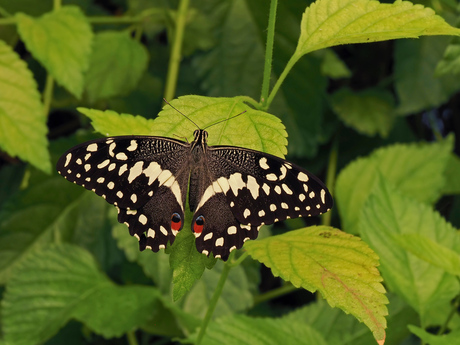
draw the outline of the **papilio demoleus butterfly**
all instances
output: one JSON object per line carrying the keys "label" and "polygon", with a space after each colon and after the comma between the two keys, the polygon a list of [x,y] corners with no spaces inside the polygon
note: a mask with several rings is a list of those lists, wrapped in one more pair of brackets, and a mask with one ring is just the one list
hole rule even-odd
{"label": "papilio demoleus butterfly", "polygon": [[94,192],[118,209],[118,221],[128,226],[130,234],[138,239],[140,250],[149,249],[156,252],[174,242],[176,234],[183,228],[187,188],[189,195],[189,206],[193,214],[191,226],[196,239],[196,249],[207,256],[211,254],[226,261],[230,252],[243,246],[245,241],[257,238],[260,227],[291,218],[319,215],[330,210],[333,200],[326,186],[316,177],[305,169],[278,157],[254,150],[231,146],[207,146],[208,133],[203,129],[196,129],[194,133],[194,139],[191,143],[166,137],[148,136],[117,136],[89,141],[72,148],[62,155],[57,164],[57,170],[66,179]]}

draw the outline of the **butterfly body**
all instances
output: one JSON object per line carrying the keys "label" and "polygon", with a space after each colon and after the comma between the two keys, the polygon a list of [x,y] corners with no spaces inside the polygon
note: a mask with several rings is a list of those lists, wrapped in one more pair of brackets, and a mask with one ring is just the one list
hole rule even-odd
{"label": "butterfly body", "polygon": [[61,157],[57,165],[58,172],[68,180],[95,192],[118,208],[118,221],[127,225],[131,234],[139,240],[140,250],[151,249],[155,252],[173,242],[177,234],[184,226],[187,189],[189,194],[189,206],[193,214],[191,226],[196,238],[196,247],[199,252],[226,260],[232,250],[241,248],[246,240],[255,239],[261,226],[290,218],[318,215],[327,211],[332,207],[332,198],[322,182],[306,170],[282,159],[262,152],[233,146],[207,146],[208,133],[201,129],[194,132],[194,140],[190,143],[170,138],[145,136],[123,136],[94,140],[74,147]]}

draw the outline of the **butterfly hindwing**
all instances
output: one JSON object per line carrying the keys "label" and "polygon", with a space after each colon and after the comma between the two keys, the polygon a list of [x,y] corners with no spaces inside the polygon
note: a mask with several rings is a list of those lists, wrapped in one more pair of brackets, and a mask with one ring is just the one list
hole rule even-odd
{"label": "butterfly hindwing", "polygon": [[241,223],[256,226],[272,223],[290,218],[305,216],[315,216],[328,211],[332,206],[332,198],[329,192],[322,182],[309,172],[302,168],[275,156],[252,150],[235,147],[215,146],[208,148],[209,162],[220,162],[216,164],[209,164],[212,175],[219,176],[215,181],[226,196],[227,202],[236,219]]}
{"label": "butterfly hindwing", "polygon": [[107,202],[117,206],[119,214],[118,218],[120,222],[128,225],[131,234],[137,237],[140,242],[140,249],[150,248],[155,251],[166,245],[168,240],[172,243],[178,230],[183,227],[186,192],[190,167],[189,154],[189,144],[173,139],[158,137],[127,136],[99,139],[84,143],[71,149],[60,158],[57,165],[58,172],[67,179],[88,189],[105,198]]}
{"label": "butterfly hindwing", "polygon": [[212,252],[215,257],[227,260],[230,252],[236,249],[240,249],[246,240],[257,238],[259,227],[241,224],[235,217],[232,212],[223,193],[216,193],[195,212],[192,223],[192,231],[195,233],[197,250],[202,253],[208,255]]}

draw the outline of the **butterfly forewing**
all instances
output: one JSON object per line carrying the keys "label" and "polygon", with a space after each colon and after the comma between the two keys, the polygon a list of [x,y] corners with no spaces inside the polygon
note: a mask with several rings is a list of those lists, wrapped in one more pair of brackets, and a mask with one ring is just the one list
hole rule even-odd
{"label": "butterfly forewing", "polygon": [[165,247],[168,241],[173,242],[175,234],[182,228],[184,220],[184,211],[189,173],[190,169],[189,150],[190,144],[173,139],[158,137],[128,136],[100,139],[88,142],[75,147],[64,154],[57,163],[57,171],[70,181],[80,185],[96,193],[118,208],[118,220],[128,226],[131,234],[139,239],[141,249],[150,248],[155,251]]}

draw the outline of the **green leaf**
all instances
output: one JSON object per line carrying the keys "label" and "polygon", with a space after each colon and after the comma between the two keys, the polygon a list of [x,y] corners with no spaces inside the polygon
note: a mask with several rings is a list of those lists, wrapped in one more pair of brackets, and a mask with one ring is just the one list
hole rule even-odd
{"label": "green leaf", "polygon": [[40,100],[40,95],[37,90],[37,86],[33,77],[27,66],[11,48],[2,41],[0,43],[0,147],[11,156],[18,156],[22,159],[29,162],[39,169],[50,174],[51,170],[50,158],[48,150],[46,116],[43,111],[43,106]]}
{"label": "green leaf", "polygon": [[219,345],[269,345],[290,344],[309,345],[313,344],[318,345],[325,345],[327,344],[323,337],[314,329],[299,322],[291,322],[280,318],[276,319],[264,318],[253,318],[242,315],[233,315],[235,316],[224,317],[210,323],[202,342],[203,345],[210,345],[214,344]]}
{"label": "green leaf", "polygon": [[429,144],[398,144],[376,150],[369,157],[357,159],[342,170],[337,178],[335,198],[340,212],[343,228],[348,232],[357,233],[357,227],[362,208],[378,178],[379,174],[390,182],[402,192],[422,202],[433,203],[439,198],[445,182],[443,174],[452,149],[452,137],[439,143]]}
{"label": "green leaf", "polygon": [[[301,322],[313,328],[322,334],[329,345],[368,345],[374,342],[372,334],[365,326],[353,317],[345,314],[338,309],[330,308],[326,301],[322,299],[318,300],[303,307],[299,308],[282,317],[291,322]],[[386,344],[399,344],[410,335],[407,324],[419,322],[418,315],[403,300],[396,295],[389,294],[388,315],[386,318],[388,322],[388,329],[392,331],[387,333]]]}
{"label": "green leaf", "polygon": [[458,178],[460,175],[460,158],[454,153],[452,153],[449,158],[445,172],[445,185],[443,189],[443,194],[460,194],[460,179]]}
{"label": "green leaf", "polygon": [[[434,266],[416,257],[399,246],[397,240],[399,235],[416,233],[427,237],[441,245],[451,249],[460,249],[460,239],[453,227],[427,205],[419,202],[397,193],[395,188],[391,186],[381,177],[376,184],[363,209],[360,219],[360,232],[363,238],[377,253],[380,257],[381,265],[380,269],[387,285],[400,296],[419,313],[423,324],[430,324],[427,320],[437,314],[439,309],[449,305],[452,298],[458,294],[460,286],[455,276],[449,275],[442,269]],[[444,320],[430,320],[434,322],[444,322]]]}
{"label": "green leaf", "polygon": [[447,47],[445,51],[442,59],[437,65],[435,71],[435,75],[439,77],[448,74],[460,74],[460,41],[458,38],[454,38]]}
{"label": "green leaf", "polygon": [[90,62],[90,66],[86,78],[86,90],[88,94],[89,100],[93,103],[98,100],[126,94],[135,88],[141,78],[147,67],[148,59],[148,52],[144,46],[131,38],[128,31],[119,32],[105,31],[95,36],[94,49]]}
{"label": "green leaf", "polygon": [[194,57],[194,67],[202,82],[202,87],[209,96],[230,96],[245,95],[255,98],[260,97],[260,87],[262,82],[263,68],[264,46],[246,1],[221,1],[208,11],[207,16],[212,21],[212,29],[215,34],[216,45],[209,51]]}
{"label": "green leaf", "polygon": [[219,121],[226,120],[234,116],[239,115],[236,119],[225,121],[208,129],[209,135],[209,145],[227,144],[249,148],[273,154],[282,157],[286,154],[287,134],[281,121],[275,116],[252,108],[244,103],[246,97],[222,98],[215,98],[199,96],[184,96],[170,102],[177,110],[173,109],[166,104],[156,120],[147,120],[139,116],[136,117],[124,114],[120,115],[112,111],[103,111],[78,108],[93,121],[95,129],[105,135],[155,135],[159,136],[187,138],[190,142],[193,138],[193,133],[196,128],[194,124],[178,112],[177,109],[195,122],[202,129]]}
{"label": "green leaf", "polygon": [[0,215],[0,282],[5,283],[9,277],[26,258],[50,243],[56,239],[69,241],[74,223],[65,228],[61,228],[67,216],[73,209],[78,200],[83,194],[83,190],[77,186],[69,183],[60,177],[51,177],[34,184],[8,201],[4,206]]}
{"label": "green leaf", "polygon": [[432,345],[460,345],[460,330],[454,330],[447,334],[439,335],[435,335],[427,332],[421,328],[413,325],[408,325],[408,327],[411,331],[413,333],[423,340],[424,343]]}
{"label": "green leaf", "polygon": [[[232,268],[226,281],[221,295],[217,303],[216,309],[213,315],[220,317],[249,309],[253,303],[253,297],[250,291],[250,285],[249,278],[241,265]],[[184,298],[182,306],[184,311],[202,318],[205,316],[209,302],[213,295],[220,277],[224,264],[220,259],[212,270],[206,270],[190,291]]]}
{"label": "green leaf", "polygon": [[387,309],[385,305],[388,301],[384,294],[385,290],[381,284],[382,279],[377,268],[378,264],[378,257],[368,246],[357,237],[326,226],[306,228],[261,240],[246,242],[244,247],[252,257],[260,261],[272,270],[273,274],[291,282],[294,286],[304,288],[312,292],[319,291],[332,307],[338,307],[354,316],[371,330],[378,341],[384,340],[385,334]]}
{"label": "green leaf", "polygon": [[116,239],[118,247],[123,250],[127,258],[131,262],[137,262],[142,268],[146,276],[150,277],[161,292],[165,295],[169,295],[170,287],[172,279],[172,274],[169,263],[169,256],[161,252],[155,253],[150,250],[145,250],[141,252],[139,249],[139,243],[137,239],[129,234],[129,231],[126,225],[117,222],[117,213],[113,207],[113,211],[109,216],[112,227],[112,236]]}
{"label": "green leaf", "polygon": [[408,115],[419,112],[423,110],[435,108],[447,101],[451,95],[460,89],[460,82],[458,76],[447,75],[438,78],[435,74],[435,68],[443,53],[449,41],[449,37],[424,37],[418,40],[407,40],[395,42],[394,73],[396,92],[400,103],[397,109],[398,114],[404,115]]}
{"label": "green leaf", "polygon": [[61,9],[45,14],[37,20],[22,13],[16,14],[18,25],[18,31],[27,48],[32,54],[48,71],[57,81],[61,85],[76,97],[80,98],[83,91],[84,81],[83,73],[88,70],[93,34],[87,19],[78,6],[63,6]]}
{"label": "green leaf", "polygon": [[329,77],[333,79],[346,78],[351,77],[352,73],[347,66],[340,58],[332,49],[324,49],[317,53],[323,55],[323,60],[321,66],[321,70],[322,74]]}
{"label": "green leaf", "polygon": [[[419,258],[433,265],[441,268],[447,272],[454,275],[460,276],[460,254],[445,246],[439,244],[426,236],[415,233],[405,234],[395,237],[395,241],[403,248],[407,251],[415,255]],[[454,243],[460,243],[460,240],[455,240]]]}
{"label": "green leaf", "polygon": [[357,43],[365,43],[404,38],[416,38],[422,35],[460,35],[460,30],[453,27],[446,23],[442,17],[436,15],[432,9],[410,3],[411,2],[398,0],[391,4],[384,4],[371,0],[318,0],[307,8],[302,18],[301,33],[295,55],[303,55],[315,50],[338,45]]}
{"label": "green leaf", "polygon": [[132,331],[147,321],[158,302],[158,291],[153,287],[134,286],[118,287],[99,271],[96,263],[88,252],[76,246],[69,245],[49,246],[51,247],[35,253],[28,259],[24,261],[8,283],[4,297],[2,315],[5,342],[27,344],[37,344],[47,340],[72,318],[76,319],[84,323],[95,332],[106,337],[120,336],[128,331]]}
{"label": "green leaf", "polygon": [[196,250],[195,241],[195,237],[191,230],[190,221],[192,217],[190,212],[187,212],[186,219],[183,229],[178,234],[171,249],[170,260],[171,269],[173,270],[173,300],[176,301],[182,297],[192,288],[196,281],[200,279],[207,265],[207,261],[211,260],[215,263],[216,260],[212,258],[208,258]]}
{"label": "green leaf", "polygon": [[365,135],[374,136],[378,134],[382,137],[387,137],[392,127],[394,120],[394,99],[390,92],[380,89],[369,89],[359,92],[354,92],[346,87],[336,92],[332,95],[332,108],[343,122],[348,126]]}
{"label": "green leaf", "polygon": [[105,136],[137,135],[152,135],[152,129],[154,125],[154,121],[140,116],[135,116],[128,114],[119,114],[111,110],[107,110],[103,111],[95,109],[89,109],[80,107],[76,109],[91,119],[94,129]]}

